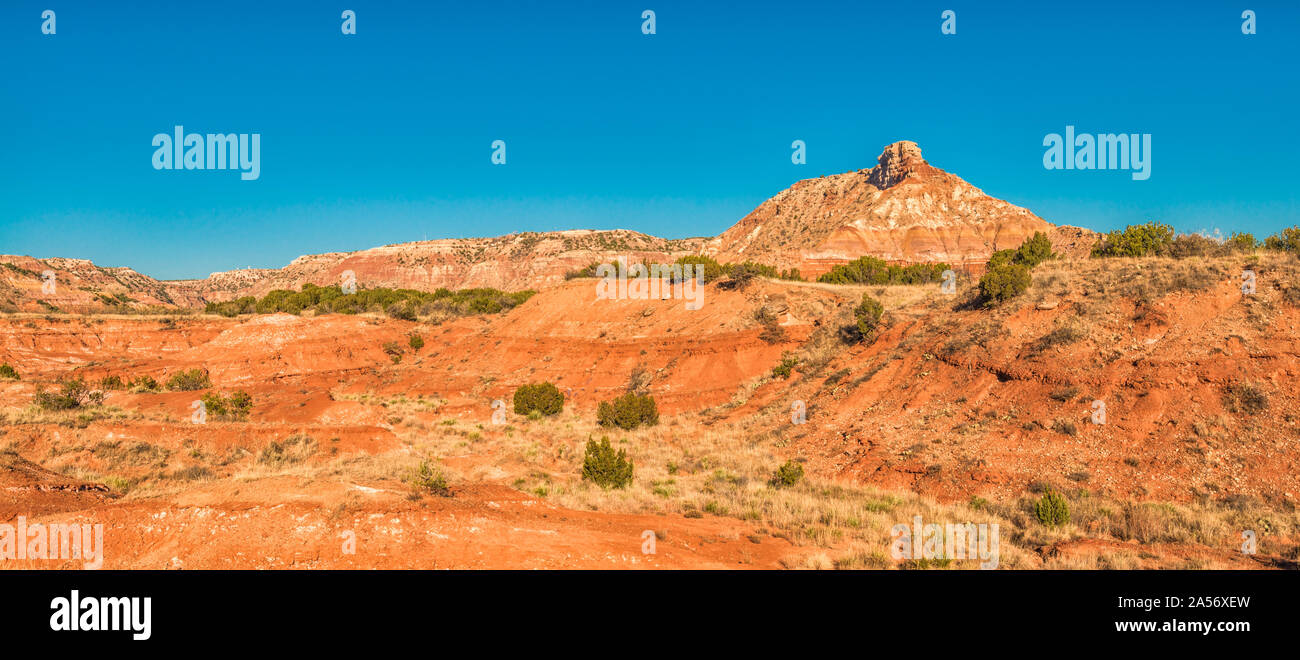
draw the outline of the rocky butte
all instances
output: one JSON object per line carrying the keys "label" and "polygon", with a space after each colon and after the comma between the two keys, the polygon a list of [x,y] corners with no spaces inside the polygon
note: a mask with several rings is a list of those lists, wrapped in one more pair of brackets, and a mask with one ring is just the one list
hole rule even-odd
{"label": "rocky butte", "polygon": [[946,262],[955,266],[982,265],[993,251],[1015,247],[1036,231],[1048,232],[1059,252],[1085,250],[1092,241],[1092,231],[1069,227],[1058,228],[1024,208],[990,196],[959,177],[929,165],[916,142],[902,141],[886,146],[873,168],[801,181],[768,200],[722,234],[708,242],[705,249],[722,261],[752,261],[770,264],[780,269],[798,268],[805,278],[813,278],[836,265],[867,255],[898,263]]}

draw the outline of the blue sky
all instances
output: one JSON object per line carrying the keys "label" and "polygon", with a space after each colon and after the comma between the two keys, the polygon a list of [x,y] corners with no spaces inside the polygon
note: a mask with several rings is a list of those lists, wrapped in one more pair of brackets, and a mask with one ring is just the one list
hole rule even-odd
{"label": "blue sky", "polygon": [[[1260,3],[958,2],[500,2],[85,2],[9,0],[0,9],[0,253],[78,257],[171,279],[247,266],[279,267],[301,254],[358,249],[402,241],[574,228],[627,228],[667,237],[716,235],[795,180],[872,166],[883,145],[903,138],[918,141],[928,161],[1051,221],[1103,230],[1156,218],[1184,230],[1254,231],[1259,236],[1299,222],[1296,108],[1300,95],[1300,10],[1292,3]],[[151,139],[179,124],[191,132],[261,133],[261,177],[252,182],[226,171],[156,171]],[[1048,171],[1042,165],[1044,135],[1063,132],[1068,123],[1085,133],[1152,133],[1152,176],[1144,182],[1118,171]],[[1258,15],[1258,35],[1242,35],[1240,12],[1249,7]],[[341,34],[342,10],[357,12],[357,35]],[[791,164],[790,143],[807,142],[807,165]],[[41,35],[42,10],[56,10],[56,35]],[[507,143],[507,165],[491,165],[491,142]],[[940,34],[941,12],[957,14],[957,35]],[[640,33],[644,9],[656,11],[657,35]]]}

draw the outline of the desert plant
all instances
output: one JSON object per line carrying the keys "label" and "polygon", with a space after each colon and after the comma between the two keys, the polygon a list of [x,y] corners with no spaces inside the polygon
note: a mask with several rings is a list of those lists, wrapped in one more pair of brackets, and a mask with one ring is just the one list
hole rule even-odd
{"label": "desert plant", "polygon": [[565,398],[563,393],[553,384],[549,382],[522,385],[515,392],[513,398],[514,410],[516,414],[527,415],[535,411],[542,415],[549,416],[557,414],[562,410]]}
{"label": "desert plant", "polygon": [[1294,227],[1284,228],[1277,233],[1266,238],[1264,242],[1264,248],[1271,250],[1289,252],[1295,254],[1300,254],[1300,226],[1292,226]]}
{"label": "desert plant", "polygon": [[20,380],[20,377],[17,371],[9,364],[5,363],[6,364],[0,364],[0,379]]}
{"label": "desert plant", "polygon": [[99,388],[106,391],[111,390],[121,390],[125,388],[125,384],[119,376],[115,375],[110,375],[100,379]]}
{"label": "desert plant", "polygon": [[1242,232],[1238,232],[1232,234],[1227,240],[1227,244],[1235,250],[1243,252],[1249,252],[1255,250],[1260,244],[1251,233]]}
{"label": "desert plant", "polygon": [[408,336],[408,344],[413,351],[418,351],[424,347],[425,343],[420,335],[413,333]]}
{"label": "desert plant", "polygon": [[187,370],[183,370],[172,375],[167,384],[167,389],[174,391],[192,391],[210,388],[212,384],[206,371],[198,368]]}
{"label": "desert plant", "polygon": [[102,403],[104,396],[102,391],[91,390],[82,379],[78,378],[61,382],[59,390],[55,392],[47,392],[42,388],[37,390],[34,401],[39,408],[46,410],[69,410],[89,405],[98,405]]}
{"label": "desert plant", "polygon": [[777,468],[770,481],[773,486],[778,488],[795,486],[804,476],[804,470],[801,464],[793,460],[789,460]]}
{"label": "desert plant", "polygon": [[1223,395],[1224,405],[1230,412],[1252,414],[1264,411],[1268,408],[1268,397],[1260,388],[1251,384],[1239,383],[1230,385],[1224,388]]}
{"label": "desert plant", "polygon": [[628,393],[608,402],[600,403],[597,410],[597,420],[600,425],[606,427],[616,427],[628,430],[634,429],[641,425],[652,426],[658,423],[659,416],[656,403],[652,396]]}
{"label": "desert plant", "polygon": [[1174,239],[1174,229],[1169,225],[1153,222],[1140,225],[1131,225],[1122,230],[1111,231],[1092,248],[1091,257],[1113,257],[1118,256],[1137,257],[1162,254]]}
{"label": "desert plant", "polygon": [[381,347],[384,353],[388,355],[394,364],[400,363],[404,351],[396,341],[390,341],[382,343]]}
{"label": "desert plant", "polygon": [[220,420],[234,421],[246,419],[251,412],[252,398],[247,392],[240,390],[227,397],[215,392],[209,392],[202,397],[204,408],[210,415]]}
{"label": "desert plant", "polygon": [[159,383],[152,377],[147,375],[143,375],[137,377],[130,382],[129,386],[132,391],[140,392],[145,391],[158,391],[160,387]]}
{"label": "desert plant", "polygon": [[864,292],[860,305],[854,309],[854,315],[856,322],[856,327],[861,336],[865,338],[871,337],[879,325],[880,320],[883,314],[883,304]]}
{"label": "desert plant", "polygon": [[603,437],[599,443],[589,439],[585,452],[582,471],[582,479],[593,482],[602,488],[624,488],[632,483],[634,467],[633,462],[626,458],[626,451],[620,448],[616,453],[610,443],[608,437]]}
{"label": "desert plant", "polygon": [[772,373],[773,377],[779,377],[785,379],[789,379],[793,372],[793,367],[798,364],[798,359],[791,356],[784,356],[780,364],[772,369]]}
{"label": "desert plant", "polygon": [[422,460],[418,467],[411,476],[409,481],[414,490],[420,493],[427,493],[442,497],[451,497],[452,493],[446,479],[441,470],[433,466],[426,460]]}
{"label": "desert plant", "polygon": [[985,306],[991,306],[1011,299],[1025,292],[1032,282],[1032,276],[1028,266],[1013,263],[1000,265],[987,271],[979,280],[979,290]]}
{"label": "desert plant", "polygon": [[1058,527],[1069,523],[1070,516],[1068,503],[1064,497],[1049,487],[1035,506],[1035,516],[1041,524],[1050,527]]}
{"label": "desert plant", "polygon": [[1027,238],[1015,252],[1014,262],[1032,268],[1053,257],[1052,244],[1044,232],[1035,232],[1031,237]]}

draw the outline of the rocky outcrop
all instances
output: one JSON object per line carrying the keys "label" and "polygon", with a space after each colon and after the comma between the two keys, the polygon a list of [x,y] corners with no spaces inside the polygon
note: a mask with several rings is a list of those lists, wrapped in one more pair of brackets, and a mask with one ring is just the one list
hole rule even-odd
{"label": "rocky outcrop", "polygon": [[750,260],[785,268],[798,268],[805,277],[820,275],[835,265],[867,255],[899,263],[946,262],[955,265],[981,265],[993,251],[1017,246],[1036,231],[1052,232],[1055,227],[1026,209],[995,198],[954,175],[927,164],[915,142],[901,141],[885,147],[875,168],[801,181],[765,202],[723,234],[708,242],[705,249],[724,262]]}

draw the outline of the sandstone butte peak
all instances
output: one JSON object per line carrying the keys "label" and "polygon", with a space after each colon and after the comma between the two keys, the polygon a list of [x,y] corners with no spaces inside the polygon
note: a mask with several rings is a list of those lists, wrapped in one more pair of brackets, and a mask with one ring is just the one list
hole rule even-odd
{"label": "sandstone butte peak", "polygon": [[915,141],[899,141],[885,147],[873,168],[801,181],[766,201],[731,228],[707,243],[706,250],[724,261],[755,261],[783,268],[796,267],[806,277],[815,277],[836,265],[865,255],[900,263],[946,262],[955,266],[982,265],[995,250],[1015,247],[1036,231],[1048,232],[1058,250],[1073,254],[1086,249],[1092,238],[1092,231],[1053,225],[1026,209],[988,195],[959,177],[929,165]]}

